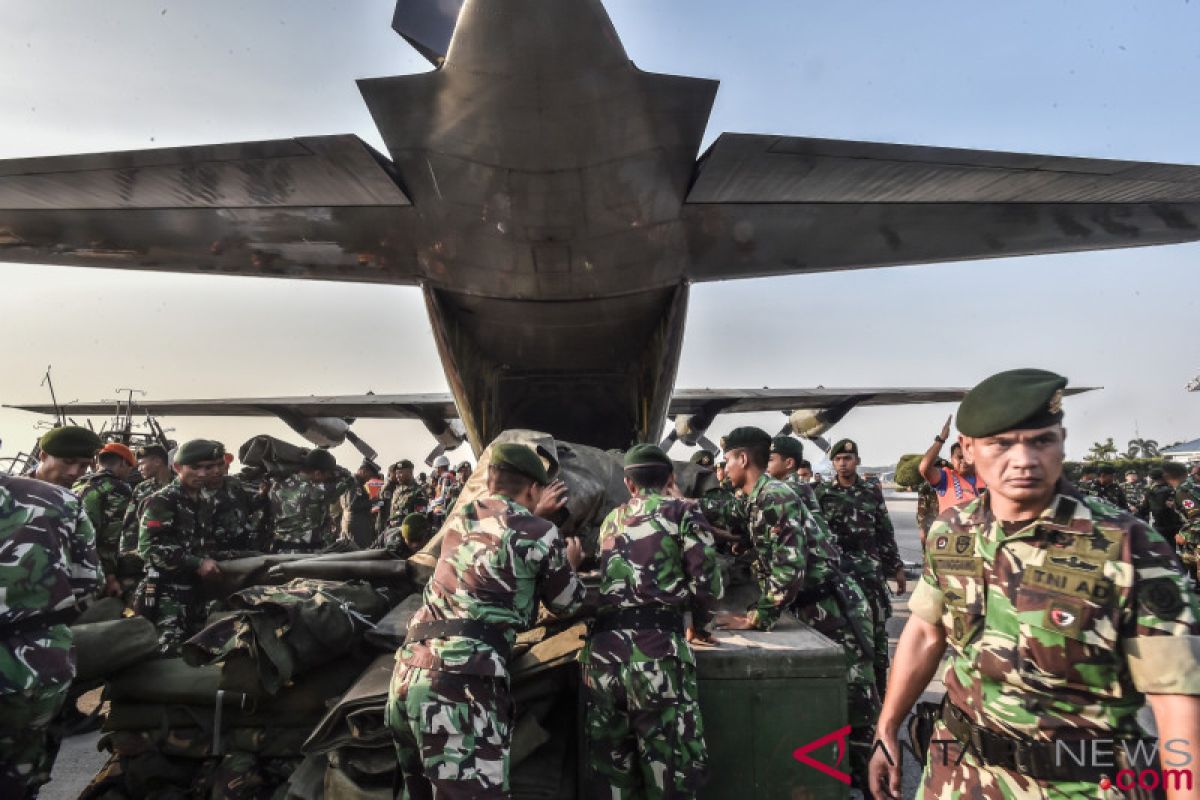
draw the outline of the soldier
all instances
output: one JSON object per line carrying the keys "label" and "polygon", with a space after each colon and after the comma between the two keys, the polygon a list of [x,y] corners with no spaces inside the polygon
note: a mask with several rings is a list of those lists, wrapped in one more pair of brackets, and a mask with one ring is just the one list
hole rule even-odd
{"label": "soldier", "polygon": [[734,487],[744,495],[750,538],[754,553],[754,575],[759,588],[759,599],[746,615],[721,614],[718,624],[729,629],[753,629],[769,631],[776,625],[783,612],[790,607],[805,581],[805,539],[807,535],[820,535],[812,513],[806,508],[792,488],[766,474],[772,439],[766,432],[752,426],[734,429],[723,441],[727,475]]}
{"label": "soldier", "polygon": [[1175,490],[1165,481],[1165,474],[1163,468],[1152,468],[1149,472],[1150,483],[1137,516],[1151,523],[1155,530],[1159,532],[1174,548],[1178,549],[1177,535],[1184,522],[1176,507]]}
{"label": "soldier", "polygon": [[390,528],[378,537],[371,545],[371,549],[385,549],[390,551],[397,559],[407,559],[421,550],[428,542],[433,532],[427,516],[419,513],[414,513],[407,516],[399,526]]}
{"label": "soldier", "polygon": [[372,541],[376,520],[372,514],[373,500],[370,495],[368,483],[382,475],[378,465],[369,459],[364,459],[358,470],[354,473],[355,485],[342,495],[340,499],[342,510],[342,538],[353,542],[356,548],[365,548]]}
{"label": "soldier", "polygon": [[123,519],[120,551],[123,555],[136,554],[141,514],[150,496],[169,485],[175,476],[170,465],[170,458],[166,449],[157,443],[140,447],[137,451],[137,468],[143,479],[133,489],[132,496]]}
{"label": "soldier", "polygon": [[[590,760],[596,797],[695,797],[707,775],[708,761],[698,697],[694,657],[687,641],[712,644],[715,605],[723,594],[721,572],[717,562],[712,531],[695,504],[682,498],[675,486],[673,463],[659,447],[647,444],[631,447],[624,459],[624,482],[632,498],[608,514],[600,529],[600,583],[597,613],[580,660],[584,666]],[[684,612],[691,611],[693,624],[685,631]]]}
{"label": "soldier", "polygon": [[811,485],[819,482],[819,476],[815,475],[810,461],[806,459],[801,459],[797,465],[796,474],[796,479],[804,483]]}
{"label": "soldier", "polygon": [[[36,797],[40,786],[48,782],[62,733],[52,722],[66,701],[75,670],[72,633],[66,624],[79,613],[78,601],[93,594],[101,583],[94,531],[77,498],[62,488],[38,480],[0,475],[0,797],[16,800]],[[91,437],[68,433],[64,439],[54,436],[49,444],[59,459],[85,458],[74,454],[100,444],[91,432],[80,428]]]}
{"label": "soldier", "polygon": [[941,449],[947,442],[950,432],[951,417],[948,417],[939,434],[934,436],[934,441],[923,455],[918,468],[921,475],[933,488],[938,498],[939,513],[951,507],[970,501],[979,495],[986,487],[978,477],[973,466],[964,458],[961,445],[957,442],[951,445],[949,464],[940,458]]}
{"label": "soldier", "polygon": [[1138,514],[1144,503],[1146,492],[1146,485],[1135,470],[1128,470],[1125,474],[1125,482],[1122,486],[1126,499],[1126,509],[1133,513]]}
{"label": "soldier", "polygon": [[391,493],[387,513],[380,517],[383,523],[379,531],[381,534],[390,528],[399,527],[408,516],[415,513],[427,513],[429,501],[422,482],[415,481],[413,477],[413,463],[407,459],[397,463],[396,480]]}
{"label": "soldier", "polygon": [[[993,375],[974,388],[961,403],[957,421],[965,451],[989,486],[987,496],[942,514],[930,533],[923,574],[909,603],[912,613],[899,642],[893,676],[878,726],[879,746],[872,759],[872,789],[877,795],[900,797],[900,761],[896,730],[937,669],[948,644],[950,653],[944,680],[947,691],[918,795],[924,799],[1123,798],[1117,771],[1145,766],[1136,762],[1154,752],[1135,719],[1148,696],[1161,742],[1182,743],[1190,759],[1200,738],[1200,666],[1197,662],[1200,610],[1166,541],[1141,521],[1107,504],[1075,493],[1062,477],[1065,435],[1061,402],[1067,379],[1042,370],[1022,369]],[[1170,747],[1161,748],[1164,759],[1177,760]],[[1195,797],[1190,789],[1171,798]]]}
{"label": "soldier", "polygon": [[1122,489],[1115,480],[1115,469],[1111,464],[1100,465],[1097,471],[1098,477],[1097,481],[1094,485],[1094,496],[1109,503],[1122,511],[1126,511],[1128,507],[1128,502]]}
{"label": "soldier", "polygon": [[208,516],[204,523],[214,552],[230,558],[235,554],[255,550],[257,544],[251,521],[256,498],[244,488],[239,479],[229,476],[228,471],[233,459],[231,453],[226,452],[220,468],[208,478],[202,491],[202,509]]}
{"label": "soldier", "polygon": [[1097,489],[1097,468],[1093,465],[1085,464],[1081,469],[1080,479],[1076,486],[1080,493],[1088,495],[1095,496]]}
{"label": "soldier", "polygon": [[177,655],[181,644],[202,627],[204,606],[200,591],[200,581],[218,577],[220,572],[217,562],[208,556],[212,549],[211,531],[202,524],[210,515],[203,507],[202,491],[207,483],[223,469],[225,452],[222,443],[206,440],[192,440],[180,446],[175,455],[175,480],[148,500],[140,521],[139,553],[146,567],[146,574],[135,594],[134,609],[155,623],[159,633],[160,653],[165,656]]}
{"label": "soldier", "polygon": [[888,577],[895,579],[899,595],[906,591],[906,577],[895,540],[894,530],[881,490],[864,482],[857,476],[857,468],[861,460],[856,443],[847,438],[836,443],[830,451],[836,478],[818,488],[818,497],[825,519],[844,558],[846,571],[859,582],[872,604],[875,675],[881,696],[884,691],[889,662],[889,645],[886,623],[892,612],[887,582]]}
{"label": "soldier", "polygon": [[118,443],[108,443],[101,448],[96,458],[99,470],[81,478],[71,489],[79,498],[96,534],[96,545],[105,580],[103,594],[119,598],[123,592],[118,577],[118,564],[124,516],[134,493],[125,479],[137,464],[134,455],[126,445]]}
{"label": "soldier", "polygon": [[338,466],[333,455],[326,450],[314,449],[305,454],[304,464],[298,472],[272,485],[269,495],[272,538],[271,549],[275,553],[315,553],[332,544],[336,538],[332,520],[331,505],[356,483],[354,476],[345,468]]}
{"label": "soldier", "polygon": [[700,449],[690,457],[690,463],[706,468],[711,469],[714,467],[715,461],[714,455],[706,450]]}
{"label": "soldier", "polygon": [[93,458],[103,444],[98,436],[88,429],[76,426],[63,426],[49,431],[40,438],[38,444],[40,452],[38,465],[34,473],[35,478],[69,490],[92,466]]}
{"label": "soldier", "polygon": [[540,458],[529,448],[514,444],[493,445],[487,479],[488,494],[464,506],[445,530],[437,566],[424,591],[424,604],[413,617],[391,681],[385,719],[394,737],[406,797],[489,798],[508,798],[508,762],[512,728],[512,707],[509,693],[507,661],[517,633],[533,625],[541,602],[554,614],[571,615],[582,606],[585,592],[574,571],[584,552],[578,538],[566,544],[554,525],[530,512],[549,515],[560,509],[566,497],[542,505],[543,489],[550,482]]}
{"label": "soldier", "polygon": [[768,475],[791,486],[812,516],[814,524],[805,530],[805,580],[792,609],[798,618],[841,646],[846,657],[848,690],[848,715],[852,730],[849,740],[851,751],[851,771],[855,788],[866,789],[867,770],[873,738],[874,722],[880,707],[874,660],[874,611],[866,594],[856,579],[842,572],[842,555],[836,546],[811,486],[799,480],[795,466],[802,461],[802,443],[789,435],[773,438],[768,464]]}
{"label": "soldier", "polygon": [[1180,557],[1193,575],[1196,574],[1200,557],[1200,487],[1193,478],[1189,476],[1187,468],[1178,462],[1165,462],[1163,469],[1166,482],[1174,491],[1174,501],[1173,508],[1181,519],[1181,525],[1176,534],[1175,539]]}

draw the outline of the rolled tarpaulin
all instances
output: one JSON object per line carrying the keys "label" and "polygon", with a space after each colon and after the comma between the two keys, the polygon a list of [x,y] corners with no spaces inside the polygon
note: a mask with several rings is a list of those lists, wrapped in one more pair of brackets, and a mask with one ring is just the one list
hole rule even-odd
{"label": "rolled tarpaulin", "polygon": [[153,623],[143,617],[132,617],[111,621],[71,625],[77,660],[76,680],[81,681],[99,678],[118,672],[129,666],[156,656],[158,649],[158,634]]}
{"label": "rolled tarpaulin", "polygon": [[125,605],[121,598],[113,597],[105,597],[93,602],[71,622],[71,626],[104,622],[116,621],[123,618]]}
{"label": "rolled tarpaulin", "polygon": [[[204,705],[213,706],[217,691],[221,689],[222,671],[216,665],[190,666],[180,658],[148,660],[134,665],[110,677],[107,683],[107,695],[114,703],[120,701],[160,704]],[[241,705],[250,703],[255,699],[226,690],[223,699],[227,705]]]}
{"label": "rolled tarpaulin", "polygon": [[323,561],[315,559],[302,560],[274,566],[268,573],[271,577],[291,579],[297,578],[331,580],[345,580],[404,581],[408,580],[409,572],[406,561],[400,560],[343,560]]}

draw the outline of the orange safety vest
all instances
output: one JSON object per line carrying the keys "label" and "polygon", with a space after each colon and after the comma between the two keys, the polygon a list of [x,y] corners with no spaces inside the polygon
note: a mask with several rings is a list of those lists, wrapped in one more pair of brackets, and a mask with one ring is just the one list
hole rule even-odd
{"label": "orange safety vest", "polygon": [[385,485],[385,482],[381,479],[371,479],[367,481],[366,486],[367,493],[371,500],[378,500]]}
{"label": "orange safety vest", "polygon": [[942,467],[942,474],[945,485],[942,489],[935,489],[938,496],[939,508],[939,513],[974,499],[987,487],[978,475],[974,476],[974,486],[969,480],[950,468]]}

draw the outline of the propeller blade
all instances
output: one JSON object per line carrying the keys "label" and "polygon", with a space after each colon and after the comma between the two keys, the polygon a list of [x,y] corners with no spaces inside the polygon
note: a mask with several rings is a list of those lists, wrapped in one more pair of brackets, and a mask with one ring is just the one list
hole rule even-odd
{"label": "propeller blade", "polygon": [[371,447],[351,431],[347,431],[345,435],[347,440],[368,460],[375,461],[379,454]]}
{"label": "propeller blade", "polygon": [[808,440],[818,447],[823,453],[828,454],[831,448],[831,444],[826,438],[819,436],[814,437],[808,437]]}
{"label": "propeller blade", "polygon": [[669,450],[678,439],[678,435],[676,430],[673,427],[662,441],[659,446],[665,452]]}
{"label": "propeller blade", "polygon": [[704,450],[715,456],[720,456],[720,448],[705,436],[701,436],[696,443]]}

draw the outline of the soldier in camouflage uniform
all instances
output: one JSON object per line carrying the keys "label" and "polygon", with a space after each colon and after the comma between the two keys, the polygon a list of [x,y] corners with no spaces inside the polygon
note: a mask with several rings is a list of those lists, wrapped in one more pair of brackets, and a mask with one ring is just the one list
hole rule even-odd
{"label": "soldier in camouflage uniform", "polygon": [[414,513],[405,518],[400,526],[389,529],[379,536],[371,545],[371,549],[387,549],[395,558],[407,559],[419,552],[428,542],[433,532],[427,516],[423,514]]}
{"label": "soldier in camouflage uniform", "polygon": [[1128,511],[1128,501],[1122,488],[1115,480],[1115,467],[1106,464],[1098,467],[1098,479],[1094,487],[1093,495],[1123,511]]}
{"label": "soldier in camouflage uniform", "polygon": [[105,579],[104,594],[116,597],[122,596],[122,589],[118,577],[118,565],[124,516],[134,493],[125,479],[137,463],[128,446],[118,443],[108,443],[102,448],[97,456],[99,470],[86,476],[74,484],[72,490],[79,498],[96,534],[98,552]]}
{"label": "soldier in camouflage uniform", "polygon": [[[1136,755],[1147,742],[1135,718],[1147,698],[1156,715],[1161,742],[1182,741],[1192,757],[1200,734],[1200,666],[1197,662],[1200,610],[1167,543],[1143,522],[1101,501],[1079,495],[1061,478],[1063,461],[1062,394],[1067,379],[1044,371],[1027,369],[993,375],[972,390],[962,402],[957,419],[965,450],[990,489],[987,496],[944,513],[930,531],[924,571],[910,602],[912,615],[899,642],[893,678],[879,724],[880,747],[872,760],[872,790],[899,796],[900,766],[896,731],[936,669],[948,644],[950,659],[943,679],[948,693],[936,725],[918,797],[922,800],[1064,800],[1119,797],[1117,770],[1145,768]],[[1061,755],[1064,742],[1083,758]]]}
{"label": "soldier in camouflage uniform", "polygon": [[[66,624],[78,611],[78,601],[95,593],[101,578],[94,531],[78,500],[66,490],[37,480],[0,475],[0,798],[19,800],[36,796],[39,787],[48,781],[61,735],[52,723],[66,700],[75,669],[72,634]],[[87,431],[95,441],[58,442],[58,452],[95,452],[99,447],[99,438]]]}
{"label": "soldier in camouflage uniform", "polygon": [[[542,462],[531,449],[513,443],[492,446],[487,495],[464,506],[445,530],[437,567],[424,592],[424,603],[410,622],[405,645],[398,651],[385,714],[396,745],[405,798],[420,800],[434,796],[450,798],[508,798],[509,754],[513,721],[506,660],[518,633],[534,624],[540,603],[559,616],[574,613],[582,606],[585,592],[574,571],[583,553],[577,538],[567,545],[554,525],[528,511],[538,506],[549,480]],[[538,511],[548,515],[560,509],[561,501]]]}
{"label": "soldier in camouflage uniform", "polygon": [[895,540],[894,530],[881,490],[861,480],[856,473],[860,458],[856,442],[842,438],[829,452],[835,471],[834,479],[818,488],[818,497],[826,521],[843,556],[846,571],[856,579],[872,603],[875,675],[881,695],[885,687],[889,662],[889,641],[885,623],[893,611],[885,578],[894,577],[899,593],[904,594],[906,587],[906,578]]}
{"label": "soldier in camouflage uniform", "polygon": [[144,567],[138,554],[138,543],[141,516],[150,497],[171,483],[174,478],[167,449],[157,444],[151,444],[139,448],[137,452],[138,470],[143,479],[132,489],[131,501],[127,504],[123,519],[119,551],[117,577],[120,582],[126,603],[131,605],[136,588],[144,574]]}
{"label": "soldier in camouflage uniform", "polygon": [[856,580],[841,570],[842,556],[823,517],[812,486],[798,478],[798,465],[803,462],[803,447],[800,441],[790,436],[777,436],[772,441],[767,469],[770,477],[784,482],[794,490],[812,516],[814,525],[807,529],[805,540],[805,579],[792,608],[798,618],[841,646],[846,657],[848,694],[848,716],[852,729],[849,739],[852,777],[856,788],[865,788],[875,720],[880,708],[874,661],[873,610],[865,592]]}
{"label": "soldier in camouflage uniform", "polygon": [[1097,468],[1093,465],[1084,465],[1081,472],[1079,481],[1076,483],[1076,487],[1081,494],[1096,496],[1098,487],[1097,476]]}
{"label": "soldier in camouflage uniform", "polygon": [[298,472],[272,485],[269,496],[272,537],[271,548],[273,553],[315,553],[333,544],[337,536],[331,508],[343,494],[355,485],[355,478],[347,469],[338,466],[333,455],[326,450],[316,449],[306,453],[304,465]]}
{"label": "soldier in camouflage uniform", "polygon": [[1138,515],[1144,504],[1146,493],[1146,485],[1136,471],[1130,470],[1125,473],[1125,481],[1121,488],[1125,494],[1126,502],[1125,510]]}
{"label": "soldier in camouflage uniform", "polygon": [[726,472],[733,485],[746,496],[746,510],[753,553],[753,569],[760,593],[757,603],[744,615],[721,614],[719,624],[730,629],[772,630],[784,611],[790,607],[804,583],[806,539],[820,536],[819,527],[813,515],[792,488],[766,474],[772,438],[763,430],[749,426],[733,430],[723,441],[726,459]]}
{"label": "soldier in camouflage uniform", "polygon": [[[624,459],[625,483],[632,499],[608,514],[600,529],[600,593],[597,615],[581,657],[587,697],[587,731],[595,797],[626,798],[694,797],[706,779],[708,759],[698,698],[694,658],[687,641],[711,642],[715,607],[724,592],[711,529],[695,504],[680,497],[674,482],[673,463],[659,447],[643,444],[630,449]],[[692,611],[692,629],[685,631],[683,614]]]}
{"label": "soldier in camouflage uniform", "polygon": [[[34,473],[35,478],[64,488],[69,489],[92,468],[94,454],[102,445],[98,437],[88,429],[77,426],[64,426],[47,431],[39,440],[38,447],[40,452],[37,466]],[[84,441],[96,441],[96,446],[88,456],[67,456],[55,454],[64,452],[64,447],[71,452],[83,452],[83,449],[73,449],[72,446]]]}
{"label": "soldier in camouflage uniform", "polygon": [[1200,486],[1193,477],[1189,476],[1185,465],[1175,462],[1167,462],[1163,467],[1166,483],[1174,490],[1173,507],[1182,521],[1175,537],[1179,555],[1192,574],[1196,575],[1200,560]]}
{"label": "soldier in camouflage uniform", "polygon": [[428,496],[422,483],[415,481],[413,477],[413,465],[411,461],[404,460],[398,463],[395,484],[390,487],[390,493],[385,486],[385,492],[388,496],[387,513],[380,515],[380,534],[389,529],[397,527],[411,514],[417,513],[426,514],[429,504]]}
{"label": "soldier in camouflage uniform", "polygon": [[224,469],[224,448],[220,443],[207,440],[194,440],[181,445],[175,455],[176,479],[164,489],[151,496],[141,517],[139,539],[139,553],[146,567],[146,575],[135,593],[134,610],[154,622],[159,634],[160,653],[165,656],[176,656],[182,643],[203,626],[204,604],[200,592],[200,580],[218,577],[221,571],[210,555],[214,550],[212,534],[205,524],[211,517],[202,496],[204,486]]}
{"label": "soldier in camouflage uniform", "polygon": [[224,558],[256,549],[256,538],[250,522],[255,503],[255,496],[246,490],[240,480],[227,474],[232,460],[231,454],[226,453],[222,465],[206,482],[201,494],[201,510],[208,516],[201,522],[210,539],[213,552]]}

